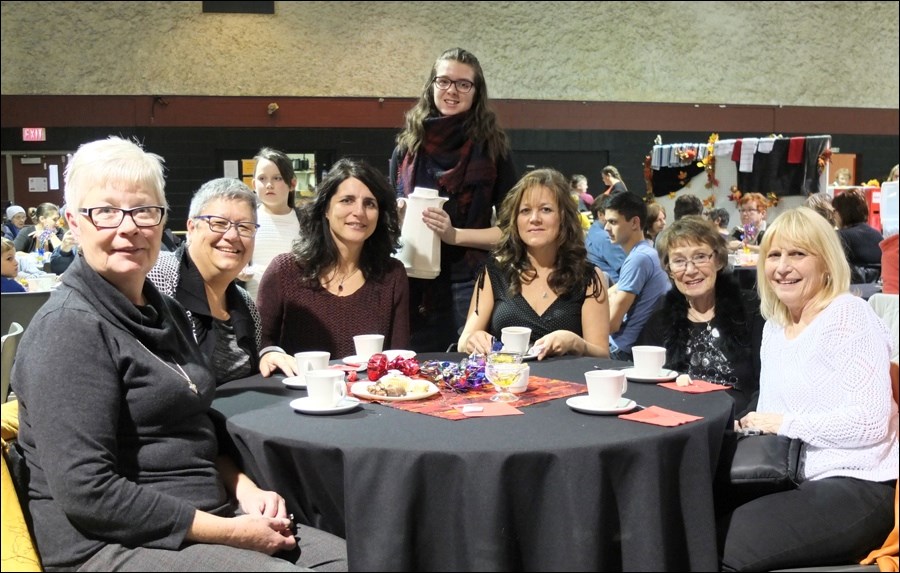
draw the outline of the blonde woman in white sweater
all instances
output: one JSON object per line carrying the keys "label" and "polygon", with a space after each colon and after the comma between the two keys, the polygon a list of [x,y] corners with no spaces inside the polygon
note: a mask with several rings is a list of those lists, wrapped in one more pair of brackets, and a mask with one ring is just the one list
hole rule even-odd
{"label": "blonde woman in white sweater", "polygon": [[252,260],[252,273],[248,273],[239,278],[246,279],[246,287],[252,298],[256,300],[259,281],[274,256],[291,251],[293,242],[299,235],[300,225],[296,210],[293,190],[296,184],[296,179],[290,158],[282,152],[269,148],[264,148],[257,154],[254,178],[255,190],[259,198],[258,219],[259,228]]}
{"label": "blonde woman in white sweater", "polygon": [[825,219],[806,206],[784,212],[767,230],[761,244],[758,271],[762,315],[767,319],[761,347],[760,393],[757,408],[739,421],[740,426],[802,439],[806,443],[804,481],[797,489],[759,497],[740,506],[719,522],[723,571],[764,571],[801,566],[858,562],[870,550],[881,545],[894,523],[893,507],[894,489],[898,474],[898,408],[892,397],[889,369],[890,337],[886,328],[864,300],[849,293],[850,270],[837,234]]}

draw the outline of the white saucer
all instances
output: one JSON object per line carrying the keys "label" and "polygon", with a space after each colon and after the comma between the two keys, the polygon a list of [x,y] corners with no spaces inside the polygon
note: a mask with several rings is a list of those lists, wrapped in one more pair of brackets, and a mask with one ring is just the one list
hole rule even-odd
{"label": "white saucer", "polygon": [[632,400],[624,397],[620,398],[619,402],[615,408],[609,409],[600,408],[592,404],[588,395],[578,395],[570,398],[566,400],[566,404],[571,408],[576,411],[587,414],[608,415],[614,415],[628,412],[634,409],[638,405]]}
{"label": "white saucer", "polygon": [[628,368],[623,371],[628,381],[643,383],[657,383],[670,381],[676,379],[679,373],[673,370],[663,369],[661,376],[655,377],[638,376],[634,368]]}
{"label": "white saucer", "polygon": [[395,349],[391,350],[386,350],[382,353],[387,356],[389,362],[393,360],[398,357],[405,359],[409,359],[416,356],[416,352],[412,350]]}
{"label": "white saucer", "polygon": [[522,360],[526,362],[529,361],[535,360],[543,349],[542,347],[531,346],[526,352],[523,356]]}
{"label": "white saucer", "polygon": [[367,369],[368,360],[362,361],[358,355],[353,355],[345,357],[340,360],[346,365],[352,366],[357,364],[356,369],[358,371],[363,371]]}
{"label": "white saucer", "polygon": [[344,398],[337,406],[331,407],[324,407],[313,404],[309,397],[304,397],[293,400],[290,403],[291,408],[301,413],[317,415],[324,415],[341,413],[349,411],[359,406],[360,402],[358,399],[351,397]]}
{"label": "white saucer", "polygon": [[291,388],[305,389],[306,387],[305,376],[302,374],[298,374],[300,375],[284,378],[282,381],[283,384]]}

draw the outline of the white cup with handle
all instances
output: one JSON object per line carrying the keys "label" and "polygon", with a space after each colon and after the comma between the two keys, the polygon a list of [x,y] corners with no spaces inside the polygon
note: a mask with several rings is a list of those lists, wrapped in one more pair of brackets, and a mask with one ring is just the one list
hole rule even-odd
{"label": "white cup with handle", "polygon": [[297,365],[298,376],[301,380],[305,380],[305,373],[310,370],[327,369],[330,356],[330,352],[326,351],[306,351],[293,354]]}
{"label": "white cup with handle", "polygon": [[344,374],[342,370],[328,369],[319,369],[306,372],[305,376],[308,396],[313,405],[320,408],[332,408],[337,407],[346,396],[346,385],[344,381]]}
{"label": "white cup with handle", "polygon": [[633,346],[631,350],[634,362],[635,374],[640,377],[647,378],[657,378],[662,376],[662,370],[666,360],[666,348],[658,346]]}
{"label": "white cup with handle", "polygon": [[501,329],[501,341],[505,350],[524,354],[529,348],[531,333],[531,329],[527,327],[509,326]]}
{"label": "white cup with handle", "polygon": [[372,355],[382,352],[385,337],[381,334],[364,334],[354,336],[353,338],[356,355],[360,362],[365,364]]}
{"label": "white cup with handle", "polygon": [[627,383],[625,375],[623,371],[615,370],[592,370],[584,373],[585,380],[587,385],[589,400],[593,406],[603,409],[613,409],[617,407],[622,397],[627,390]]}

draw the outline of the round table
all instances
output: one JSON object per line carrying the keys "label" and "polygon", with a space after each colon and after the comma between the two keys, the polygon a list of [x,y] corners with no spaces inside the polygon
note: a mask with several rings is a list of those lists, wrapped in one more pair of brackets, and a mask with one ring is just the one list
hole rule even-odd
{"label": "round table", "polygon": [[[222,385],[213,404],[215,416],[223,422],[244,468],[262,486],[280,492],[299,521],[346,537],[351,571],[668,570],[718,570],[712,485],[723,435],[732,422],[732,400],[723,392],[691,395],[648,384],[629,383],[626,396],[644,406],[657,405],[704,418],[679,427],[660,427],[607,416],[578,414],[559,399],[522,408],[523,415],[449,420],[372,403],[338,416],[312,416],[295,413],[288,403],[306,392],[284,387],[279,380],[256,376]],[[565,357],[531,363],[531,375],[584,383],[583,372],[596,367],[621,367],[626,363],[590,358]]]}

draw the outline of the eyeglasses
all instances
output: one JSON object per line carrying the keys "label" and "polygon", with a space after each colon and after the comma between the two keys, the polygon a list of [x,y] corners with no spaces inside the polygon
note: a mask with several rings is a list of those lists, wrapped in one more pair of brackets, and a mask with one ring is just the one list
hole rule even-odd
{"label": "eyeglasses", "polygon": [[674,272],[682,272],[686,270],[688,263],[692,263],[697,268],[707,265],[713,259],[713,253],[699,253],[692,256],[690,259],[682,258],[670,260],[668,264],[669,269]]}
{"label": "eyeglasses", "polygon": [[84,208],[79,209],[79,213],[88,218],[97,229],[107,229],[118,228],[123,221],[126,214],[131,217],[136,227],[143,228],[154,227],[160,224],[168,208],[161,206],[145,206],[128,209],[124,209],[107,206]]}
{"label": "eyeglasses", "polygon": [[433,81],[434,85],[443,90],[448,90],[454,84],[460,93],[467,93],[471,91],[474,86],[474,82],[464,79],[455,81],[443,76],[438,76]]}
{"label": "eyeglasses", "polygon": [[759,209],[752,208],[748,208],[746,209],[740,209],[740,213],[743,214],[747,214],[752,213],[759,212]]}
{"label": "eyeglasses", "polygon": [[211,232],[219,234],[226,234],[233,226],[236,230],[238,235],[245,238],[253,238],[261,225],[252,222],[242,221],[237,222],[221,217],[209,215],[194,216],[194,219],[205,220]]}

